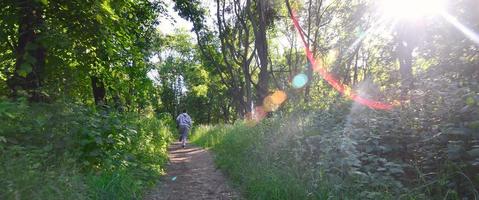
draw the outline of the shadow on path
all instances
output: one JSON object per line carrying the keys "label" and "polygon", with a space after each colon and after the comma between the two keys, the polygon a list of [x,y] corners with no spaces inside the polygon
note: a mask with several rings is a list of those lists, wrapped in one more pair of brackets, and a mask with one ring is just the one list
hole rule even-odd
{"label": "shadow on path", "polygon": [[158,186],[147,194],[145,200],[195,200],[212,199],[221,200],[240,199],[238,193],[231,188],[223,174],[215,167],[211,153],[204,149],[188,145],[184,148],[181,148],[181,144],[177,142],[169,146],[169,163],[167,167],[166,174],[162,177]]}

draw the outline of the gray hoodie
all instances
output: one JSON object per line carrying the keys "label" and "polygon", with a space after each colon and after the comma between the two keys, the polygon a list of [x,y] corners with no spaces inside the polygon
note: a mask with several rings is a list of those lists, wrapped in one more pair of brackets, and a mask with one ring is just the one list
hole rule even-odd
{"label": "gray hoodie", "polygon": [[190,117],[187,113],[183,113],[179,115],[178,116],[176,119],[177,124],[180,126],[184,125],[190,127],[192,126],[192,122]]}

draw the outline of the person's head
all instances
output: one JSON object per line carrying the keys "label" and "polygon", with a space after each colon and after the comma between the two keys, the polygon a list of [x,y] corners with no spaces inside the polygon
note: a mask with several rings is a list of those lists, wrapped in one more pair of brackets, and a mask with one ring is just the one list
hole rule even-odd
{"label": "person's head", "polygon": [[186,109],[184,109],[183,108],[182,113],[186,113]]}

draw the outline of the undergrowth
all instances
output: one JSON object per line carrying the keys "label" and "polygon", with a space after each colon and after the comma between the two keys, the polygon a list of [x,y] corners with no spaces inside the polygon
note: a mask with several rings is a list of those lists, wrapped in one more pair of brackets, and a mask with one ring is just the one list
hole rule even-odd
{"label": "undergrowth", "polygon": [[163,172],[163,167],[167,157],[166,147],[171,139],[171,118],[154,116],[152,112],[134,113],[121,112],[108,108],[94,109],[73,103],[33,104],[23,100],[17,101],[1,100],[0,108],[0,199],[140,199],[146,188],[153,185],[157,179]]}
{"label": "undergrowth", "polygon": [[439,166],[443,171],[439,172],[440,176],[435,179],[426,181],[423,173],[417,171],[417,178],[403,172],[408,168],[405,164],[398,164],[391,156],[384,158],[363,152],[362,141],[343,133],[349,128],[338,130],[336,126],[344,127],[348,120],[344,122],[337,121],[330,127],[300,127],[296,115],[289,118],[278,118],[267,119],[257,124],[239,122],[233,125],[203,126],[196,128],[192,137],[192,141],[199,146],[212,149],[216,155],[216,163],[231,179],[240,188],[247,199],[417,199],[462,199],[469,194],[474,199],[474,193],[459,193],[463,191],[474,191],[470,186],[454,189],[449,186],[457,177],[453,175],[460,173],[462,169],[455,163],[446,164]]}

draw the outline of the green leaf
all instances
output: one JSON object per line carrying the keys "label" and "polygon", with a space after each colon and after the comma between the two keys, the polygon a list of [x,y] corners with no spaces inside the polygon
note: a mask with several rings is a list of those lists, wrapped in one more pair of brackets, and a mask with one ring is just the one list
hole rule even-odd
{"label": "green leaf", "polygon": [[96,144],[102,145],[103,143],[103,141],[101,137],[96,137],[95,140]]}
{"label": "green leaf", "polygon": [[20,67],[20,68],[18,72],[19,75],[23,77],[25,77],[30,73],[32,72],[32,67],[31,65],[27,63],[23,63]]}
{"label": "green leaf", "polygon": [[13,114],[6,112],[4,114],[11,119],[15,119],[15,116]]}
{"label": "green leaf", "polygon": [[28,53],[23,56],[23,57],[25,61],[25,63],[31,64],[35,64],[36,62],[36,58],[35,58],[29,54]]}
{"label": "green leaf", "polygon": [[96,19],[100,24],[103,23],[103,17],[101,15],[97,14],[95,17]]}
{"label": "green leaf", "polygon": [[471,96],[470,96],[466,98],[466,104],[470,106],[474,106],[475,102],[475,99]]}
{"label": "green leaf", "polygon": [[47,4],[48,6],[48,0],[36,0],[36,2],[39,2],[46,6]]}
{"label": "green leaf", "polygon": [[474,129],[475,130],[479,130],[479,120],[475,120],[477,121],[470,122],[468,126],[468,128]]}
{"label": "green leaf", "polygon": [[83,140],[80,140],[79,144],[83,146],[88,144],[92,142],[91,141],[86,139],[81,139]]}
{"label": "green leaf", "polygon": [[118,16],[115,15],[117,14],[115,14],[113,9],[111,8],[110,3],[108,0],[105,0],[101,5],[101,9],[107,13],[105,14],[108,14],[110,18],[111,19],[115,21],[118,20]]}

